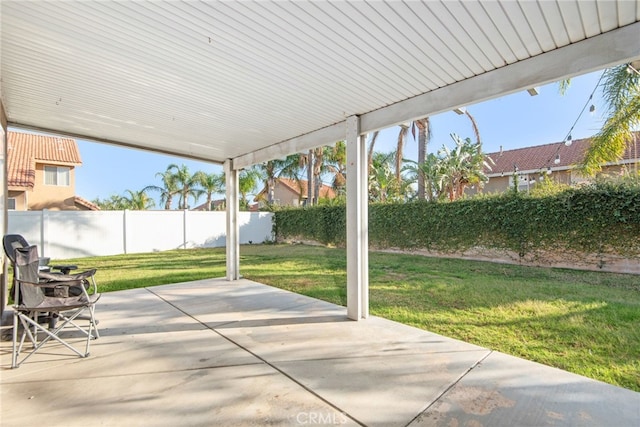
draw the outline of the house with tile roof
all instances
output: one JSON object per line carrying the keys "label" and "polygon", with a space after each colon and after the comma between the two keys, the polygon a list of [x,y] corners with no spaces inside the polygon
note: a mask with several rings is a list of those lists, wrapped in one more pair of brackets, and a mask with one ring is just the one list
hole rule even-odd
{"label": "house with tile roof", "polygon": [[[547,175],[557,182],[569,185],[576,185],[590,181],[579,173],[575,168],[583,159],[591,140],[587,138],[565,142],[559,142],[485,154],[494,162],[490,170],[484,170],[489,180],[483,188],[483,192],[488,193],[503,192],[514,186],[514,174],[518,173],[518,183],[520,191],[525,191],[532,188]],[[635,132],[633,139],[627,148],[621,160],[603,166],[602,175],[620,175],[629,170],[637,170],[640,166],[640,132]],[[470,195],[475,191],[471,190]]]}
{"label": "house with tile roof", "polygon": [[[302,206],[306,202],[308,191],[308,180],[297,180],[281,177],[276,179],[275,184],[272,190],[273,192],[272,197],[273,203],[279,206]],[[319,198],[332,199],[336,197],[336,191],[330,186],[323,183],[320,185]],[[267,199],[267,185],[256,195],[255,199],[261,203],[266,203]]]}
{"label": "house with tile roof", "polygon": [[28,133],[9,131],[7,135],[7,184],[8,194],[7,205],[9,210],[99,210],[96,205],[82,198],[75,195],[75,168],[82,164],[78,147],[74,139],[65,138]]}

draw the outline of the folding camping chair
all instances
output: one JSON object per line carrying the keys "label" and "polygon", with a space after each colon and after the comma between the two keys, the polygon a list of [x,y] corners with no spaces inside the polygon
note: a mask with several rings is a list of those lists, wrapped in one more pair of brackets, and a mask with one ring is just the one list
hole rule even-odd
{"label": "folding camping chair", "polygon": [[[72,275],[42,273],[38,271],[39,259],[36,245],[23,248],[15,248],[14,274],[16,283],[14,296],[13,349],[12,367],[16,368],[49,341],[53,339],[81,357],[89,356],[90,341],[99,337],[94,316],[94,307],[100,296],[96,291],[95,278],[95,269]],[[71,326],[86,336],[85,352],[78,350],[61,337],[63,330],[67,331]],[[58,326],[48,330],[37,321],[40,313],[56,314],[58,318]],[[27,336],[34,347],[22,360],[18,360]],[[88,312],[88,327],[83,327],[74,321],[84,312]],[[71,287],[82,290],[80,296],[68,296]],[[22,332],[19,342],[18,337],[19,322],[22,327]],[[44,333],[44,338],[38,342],[38,333]],[[88,286],[93,286],[93,294],[87,291]],[[51,289],[52,292],[45,293],[44,289]]]}
{"label": "folding camping chair", "polygon": [[[87,272],[69,275],[69,271],[78,268],[74,265],[67,265],[49,266],[50,257],[39,257],[39,265],[38,270],[40,281],[73,280],[82,280],[86,289],[91,291],[90,295],[98,292],[95,279],[92,277],[90,282],[83,279]],[[6,255],[10,261],[15,273],[15,250],[21,248],[26,248],[31,246],[21,234],[6,234],[3,238],[3,247]],[[79,286],[68,288],[69,296],[78,296],[83,293]],[[50,329],[54,329],[57,321],[56,315],[52,314],[48,316]],[[55,296],[53,288],[44,288],[45,296]],[[16,276],[14,272],[12,285],[10,291],[10,295],[15,293],[14,288],[15,288]],[[54,277],[46,275],[53,270],[62,270]],[[59,274],[67,275],[70,277],[61,278]],[[90,284],[93,289],[88,289]]]}

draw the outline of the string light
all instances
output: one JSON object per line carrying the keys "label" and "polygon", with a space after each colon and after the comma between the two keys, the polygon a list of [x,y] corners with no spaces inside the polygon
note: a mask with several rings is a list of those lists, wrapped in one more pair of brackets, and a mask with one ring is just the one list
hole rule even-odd
{"label": "string light", "polygon": [[639,71],[631,64],[635,64],[637,65],[640,61],[636,61],[636,62],[627,64],[627,72],[631,74],[632,73],[634,72],[640,75],[640,71]]}
{"label": "string light", "polygon": [[[572,132],[589,105],[592,104],[589,108],[590,113],[595,112],[595,106],[591,102],[595,93],[599,86],[607,70],[603,70],[593,90],[589,96],[578,116],[569,130],[563,140],[566,147],[572,146]],[[563,145],[558,143],[555,153],[549,158],[545,164],[547,167],[547,174],[551,174],[551,168],[549,165],[553,159],[554,164],[558,165],[560,162],[560,158],[559,151]],[[627,65],[640,74],[636,69],[631,66],[631,64]],[[543,172],[544,166],[539,169]]]}

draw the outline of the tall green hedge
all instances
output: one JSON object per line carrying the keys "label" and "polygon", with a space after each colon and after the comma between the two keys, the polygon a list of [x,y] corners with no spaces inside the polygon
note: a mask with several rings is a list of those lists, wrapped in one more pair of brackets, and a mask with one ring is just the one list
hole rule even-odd
{"label": "tall green hedge", "polygon": [[[600,184],[581,188],[568,190],[552,196],[536,197],[512,193],[464,200],[448,203],[416,202],[400,204],[373,204],[369,206],[369,240],[372,247],[384,248],[425,249],[443,252],[457,252],[478,247],[513,251],[522,256],[541,250],[547,250],[628,255],[640,255],[640,191],[638,187],[613,184]],[[276,211],[274,217],[274,228],[277,239],[306,239],[328,244],[343,245],[345,241],[346,221],[345,206],[319,206],[310,208]]]}

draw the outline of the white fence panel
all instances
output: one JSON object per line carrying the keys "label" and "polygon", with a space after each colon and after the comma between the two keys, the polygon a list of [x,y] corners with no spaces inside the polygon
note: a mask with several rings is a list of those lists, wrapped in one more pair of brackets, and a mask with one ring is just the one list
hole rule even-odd
{"label": "white fence panel", "polygon": [[261,243],[265,241],[270,241],[273,239],[272,228],[273,228],[272,221],[273,214],[264,212],[240,212],[238,220],[240,232],[240,244],[255,243]]}
{"label": "white fence panel", "polygon": [[[187,247],[223,247],[226,243],[226,212],[162,211],[93,211],[89,212],[69,211],[46,211],[9,211],[8,220],[8,234],[22,234],[30,244],[38,244],[41,255],[57,259],[159,251]],[[260,213],[240,212],[238,220],[240,231],[240,243],[261,243],[272,238],[272,213]]]}
{"label": "white fence panel", "polygon": [[30,244],[39,246],[39,251],[42,252],[43,244],[42,235],[42,211],[8,211],[8,223],[7,234],[21,234]]}
{"label": "white fence panel", "polygon": [[186,214],[186,226],[185,237],[186,247],[224,247],[226,244],[226,212],[206,212],[188,211]]}
{"label": "white fence panel", "polygon": [[115,211],[93,212],[87,211],[44,211],[43,219],[44,237],[43,249],[46,256],[59,259],[120,254],[124,253],[123,236],[123,211]]}
{"label": "white fence panel", "polygon": [[184,243],[183,234],[184,225],[183,220],[184,212],[180,211],[125,211],[126,237],[126,253],[139,253],[160,251],[181,248]]}

